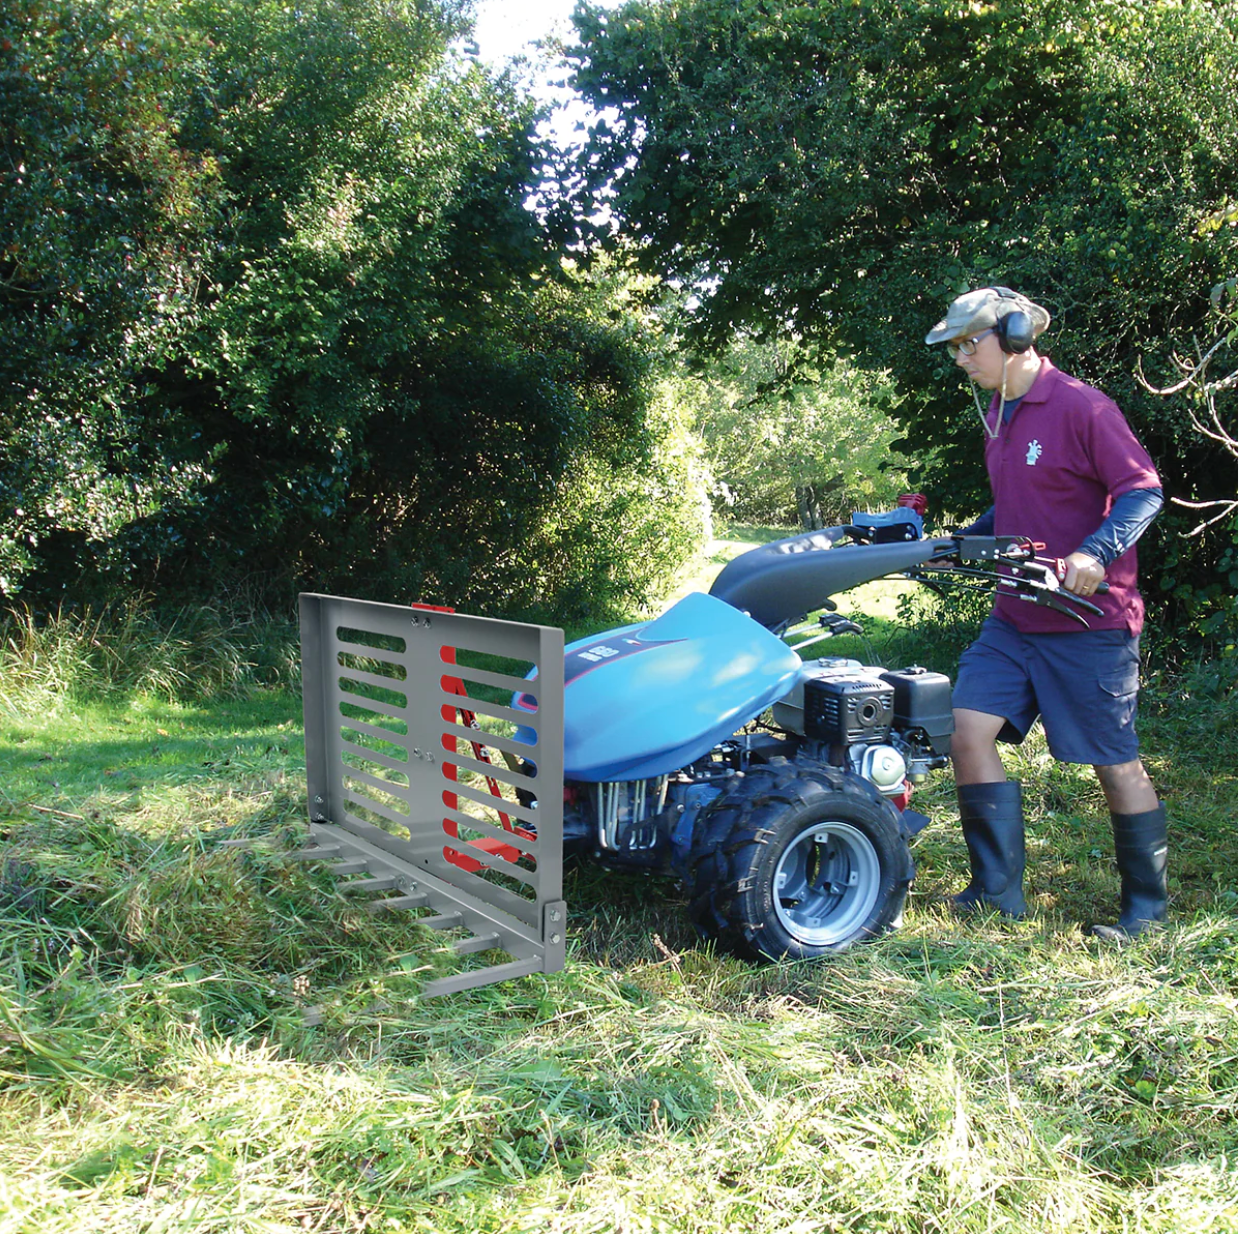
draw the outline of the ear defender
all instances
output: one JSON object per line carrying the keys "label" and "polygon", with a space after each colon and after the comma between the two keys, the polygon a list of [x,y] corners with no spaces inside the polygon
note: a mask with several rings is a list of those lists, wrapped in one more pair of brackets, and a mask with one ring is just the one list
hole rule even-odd
{"label": "ear defender", "polygon": [[1035,337],[1033,320],[1029,313],[1019,308],[999,318],[996,324],[996,333],[1001,349],[1008,354],[1021,354],[1026,352],[1032,347]]}
{"label": "ear defender", "polygon": [[1022,295],[1006,287],[1000,286],[993,286],[988,289],[994,292],[1003,300],[1010,300],[1016,305],[1011,312],[997,319],[995,331],[1002,350],[1007,354],[1022,354],[1032,347],[1035,337],[1033,316],[1020,305],[1029,303]]}

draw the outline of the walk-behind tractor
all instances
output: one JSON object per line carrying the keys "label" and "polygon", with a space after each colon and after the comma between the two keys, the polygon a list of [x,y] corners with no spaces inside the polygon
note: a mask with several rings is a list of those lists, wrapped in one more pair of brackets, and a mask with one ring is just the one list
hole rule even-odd
{"label": "walk-behind tractor", "polygon": [[726,565],[707,594],[691,593],[658,617],[564,645],[562,631],[418,606],[408,607],[309,594],[300,601],[311,844],[299,857],[326,860],[348,890],[372,896],[371,911],[409,910],[476,966],[428,982],[426,994],[444,993],[528,973],[556,971],[564,963],[567,914],[561,891],[565,853],[614,869],[671,873],[684,881],[694,926],[722,947],[749,959],[817,958],[896,927],[914,871],[909,841],[927,820],[908,807],[912,788],[947,762],[952,728],[949,678],[916,666],[891,670],[818,653],[832,636],[857,630],[830,598],[866,581],[893,576],[943,586],[981,586],[1077,616],[1096,607],[1060,589],[1055,565],[1036,558],[1037,545],[1018,537],[924,536],[915,502],[895,511],[756,547]]}

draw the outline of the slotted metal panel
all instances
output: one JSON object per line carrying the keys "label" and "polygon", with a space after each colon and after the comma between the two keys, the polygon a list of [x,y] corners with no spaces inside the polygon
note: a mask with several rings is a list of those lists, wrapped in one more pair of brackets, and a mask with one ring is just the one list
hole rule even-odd
{"label": "slotted metal panel", "polygon": [[[555,972],[564,964],[566,911],[562,896],[563,746],[563,632],[555,628],[323,595],[300,596],[303,693],[311,847],[302,856],[327,860],[349,889],[375,896],[374,911],[409,910],[423,924],[447,932],[457,955],[503,952],[508,958],[428,982],[424,994],[442,994],[534,972]],[[522,676],[530,664],[539,672],[534,684]],[[523,693],[521,709],[510,706],[515,692]]]}

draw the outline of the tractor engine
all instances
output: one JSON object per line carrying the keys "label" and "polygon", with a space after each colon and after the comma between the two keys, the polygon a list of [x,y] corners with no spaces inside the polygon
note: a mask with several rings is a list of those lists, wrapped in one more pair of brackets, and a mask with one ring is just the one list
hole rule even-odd
{"label": "tractor engine", "polygon": [[833,765],[849,767],[888,796],[899,796],[905,789],[905,782],[918,783],[931,771],[946,765],[953,728],[950,678],[915,666],[893,671],[861,665],[859,661],[828,656],[805,664],[797,685],[772,709],[776,726],[804,740],[800,746],[807,755]]}

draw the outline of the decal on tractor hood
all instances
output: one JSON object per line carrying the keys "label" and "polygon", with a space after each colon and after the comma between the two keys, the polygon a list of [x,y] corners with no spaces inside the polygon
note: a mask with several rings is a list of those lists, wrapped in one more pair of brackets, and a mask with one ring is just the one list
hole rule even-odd
{"label": "decal on tractor hood", "polygon": [[[683,638],[676,639],[644,640],[632,632],[621,635],[615,635],[574,651],[566,652],[564,682],[565,688],[572,682],[604,664],[617,662],[641,652],[688,641]],[[524,692],[515,701],[516,707],[534,712],[537,708],[534,698]]]}
{"label": "decal on tractor hood", "polygon": [[619,660],[644,651],[687,641],[686,639],[647,640],[630,634],[612,638],[565,655],[565,686],[602,664]]}

